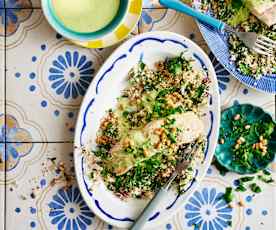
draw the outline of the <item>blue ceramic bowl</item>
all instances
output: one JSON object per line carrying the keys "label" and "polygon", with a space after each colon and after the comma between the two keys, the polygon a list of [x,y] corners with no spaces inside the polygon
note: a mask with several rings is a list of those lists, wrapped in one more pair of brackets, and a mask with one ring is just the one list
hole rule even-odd
{"label": "blue ceramic bowl", "polygon": [[[209,26],[202,23],[198,22],[199,28],[204,38],[210,49],[217,59],[225,68],[230,73],[237,79],[241,82],[247,86],[255,89],[260,91],[269,93],[276,94],[276,74],[268,74],[264,75],[259,79],[257,79],[253,76],[243,74],[239,71],[234,62],[230,60],[229,44],[228,40],[229,34],[225,32],[223,33],[213,29]],[[210,11],[206,14],[213,15]]]}
{"label": "blue ceramic bowl", "polygon": [[120,4],[119,9],[116,16],[115,17],[112,21],[112,22],[102,29],[94,32],[86,33],[82,33],[74,31],[68,28],[59,20],[54,11],[52,3],[53,0],[42,0],[42,8],[45,16],[49,23],[58,33],[67,38],[73,40],[83,41],[87,41],[97,39],[99,39],[115,30],[123,20],[124,18],[127,14],[129,6],[129,0],[120,0]]}
{"label": "blue ceramic bowl", "polygon": [[[220,164],[229,170],[241,174],[246,174],[255,173],[261,170],[267,168],[268,164],[272,162],[275,156],[276,152],[276,126],[273,131],[271,139],[268,142],[268,155],[262,159],[253,159],[255,167],[245,167],[240,164],[233,161],[233,154],[232,147],[235,143],[236,139],[233,138],[227,135],[231,133],[232,129],[232,117],[236,114],[240,114],[246,118],[248,124],[252,124],[258,121],[269,122],[274,122],[272,117],[261,108],[250,104],[239,104],[231,107],[223,111],[221,117],[221,135],[223,131],[227,137],[224,144],[218,144],[216,148],[215,154],[216,158]],[[254,133],[254,130],[250,130],[249,136],[247,136],[248,142],[251,144],[256,143],[257,140]]]}

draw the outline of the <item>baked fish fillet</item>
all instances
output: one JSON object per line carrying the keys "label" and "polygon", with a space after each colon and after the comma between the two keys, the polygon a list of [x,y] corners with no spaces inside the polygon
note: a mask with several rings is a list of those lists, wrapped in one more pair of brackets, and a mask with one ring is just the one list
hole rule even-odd
{"label": "baked fish fillet", "polygon": [[[151,157],[159,152],[158,144],[159,144],[162,138],[162,129],[164,133],[164,125],[168,119],[174,121],[173,124],[170,124],[170,129],[178,130],[177,131],[174,147],[177,147],[183,144],[189,143],[195,140],[204,133],[204,126],[202,120],[193,112],[187,112],[182,114],[172,115],[165,119],[159,119],[151,122],[142,129],[130,131],[128,136],[124,138],[115,145],[110,151],[111,158],[106,162],[111,170],[117,175],[122,175],[129,171],[130,169],[134,167],[136,163],[141,162]],[[130,144],[133,151],[127,152],[126,149]],[[144,153],[137,156],[137,148]]]}
{"label": "baked fish fillet", "polygon": [[251,12],[263,22],[269,26],[276,24],[276,1],[272,0],[251,0],[250,3],[250,8]]}

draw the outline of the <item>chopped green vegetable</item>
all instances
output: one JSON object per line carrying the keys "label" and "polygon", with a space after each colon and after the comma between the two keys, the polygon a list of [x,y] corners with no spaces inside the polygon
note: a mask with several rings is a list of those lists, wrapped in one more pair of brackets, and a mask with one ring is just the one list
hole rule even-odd
{"label": "chopped green vegetable", "polygon": [[262,171],[264,175],[271,175],[271,173],[265,169]]}
{"label": "chopped green vegetable", "polygon": [[235,191],[240,192],[245,192],[247,190],[241,182],[236,188]]}
{"label": "chopped green vegetable", "polygon": [[242,7],[238,9],[236,13],[232,15],[233,16],[229,19],[228,20],[228,24],[233,27],[235,27],[239,25],[241,23],[247,20],[250,14],[250,12],[247,7],[242,6]]}
{"label": "chopped green vegetable", "polygon": [[234,198],[233,188],[231,187],[227,187],[225,190],[225,194],[223,196],[224,200],[228,203],[232,202]]}
{"label": "chopped green vegetable", "polygon": [[248,182],[254,180],[255,177],[253,176],[248,176],[240,178],[239,177],[239,181],[244,182]]}
{"label": "chopped green vegetable", "polygon": [[139,68],[142,72],[144,70],[146,65],[141,61],[140,63],[139,61]]}
{"label": "chopped green vegetable", "polygon": [[232,221],[227,221],[228,226],[232,227]]}
{"label": "chopped green vegetable", "polygon": [[171,58],[166,61],[166,65],[168,72],[174,75],[178,75],[179,74],[183,71],[191,70],[192,68],[190,61],[184,58],[183,54],[180,55],[180,56],[173,58]]}
{"label": "chopped green vegetable", "polygon": [[272,183],[275,181],[270,177],[268,177],[264,175],[258,175],[258,179],[264,182],[265,183]]}
{"label": "chopped green vegetable", "polygon": [[259,187],[261,186],[259,186],[255,183],[252,183],[251,185],[250,183],[250,188],[252,192],[257,193],[259,193],[263,190]]}

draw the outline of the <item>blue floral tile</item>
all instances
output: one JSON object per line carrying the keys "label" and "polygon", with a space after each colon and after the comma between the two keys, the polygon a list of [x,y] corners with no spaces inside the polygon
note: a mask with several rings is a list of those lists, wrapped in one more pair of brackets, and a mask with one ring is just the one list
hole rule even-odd
{"label": "blue floral tile", "polygon": [[29,141],[73,141],[75,122],[77,117],[77,113],[84,95],[97,70],[103,61],[102,51],[82,48],[74,45],[56,34],[49,26],[42,14],[41,10],[36,9],[34,10],[25,10],[30,14],[28,19],[20,23],[16,31],[7,37],[7,98],[9,102],[7,109],[8,114],[12,114],[16,111],[20,111],[17,119],[20,127],[24,129],[29,125],[30,136]]}
{"label": "blue floral tile", "polygon": [[232,221],[232,213],[233,209],[227,204],[223,198],[223,193],[219,191],[215,188],[210,188],[204,187],[199,191],[195,191],[192,197],[190,197],[185,207],[186,214],[185,215],[186,220],[189,227],[193,226],[197,229],[218,229],[218,230],[227,228],[231,225]]}
{"label": "blue floral tile", "polygon": [[[207,176],[204,178],[199,187],[186,202],[183,207],[182,215],[177,214],[173,221],[180,224],[180,229],[191,230],[228,230],[233,229],[237,230],[254,229],[273,229],[274,224],[272,216],[275,211],[275,205],[271,201],[271,197],[275,198],[276,185],[275,183],[268,185],[257,180],[256,183],[262,187],[263,191],[259,194],[253,194],[249,189],[244,192],[234,192],[233,200],[230,205],[226,203],[223,197],[226,187],[235,186],[235,182],[240,176],[236,174],[228,172],[226,175],[222,176],[214,166],[211,166]],[[272,177],[275,178],[276,174],[272,171]]]}
{"label": "blue floral tile", "polygon": [[80,96],[84,96],[85,93],[95,73],[95,68],[94,70],[93,62],[86,56],[77,51],[72,52],[70,51],[65,51],[65,53],[59,54],[56,59],[53,60],[48,72],[48,78],[50,82],[52,88],[58,95],[62,95],[66,99],[71,98],[75,99]]}
{"label": "blue floral tile", "polygon": [[53,227],[60,229],[72,230],[75,229],[86,229],[90,228],[94,220],[95,216],[90,210],[82,198],[78,186],[71,186],[68,188],[60,188],[52,197],[52,199],[48,205],[50,209],[49,216]]}

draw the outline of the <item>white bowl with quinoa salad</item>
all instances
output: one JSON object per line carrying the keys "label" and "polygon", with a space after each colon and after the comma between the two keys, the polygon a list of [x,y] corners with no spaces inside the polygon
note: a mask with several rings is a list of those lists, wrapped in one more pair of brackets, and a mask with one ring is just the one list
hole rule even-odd
{"label": "white bowl with quinoa salad", "polygon": [[[276,49],[273,56],[267,56],[258,54],[248,48],[234,35],[230,35],[226,33],[221,33],[204,24],[198,23],[201,32],[211,50],[219,61],[233,76],[246,85],[261,91],[276,94]],[[241,31],[250,32],[256,32],[257,34],[264,35],[269,38],[276,41],[276,2],[272,0],[194,0],[196,7],[197,7],[235,28]]]}
{"label": "white bowl with quinoa salad", "polygon": [[204,175],[211,162],[217,141],[220,117],[220,105],[218,87],[214,69],[208,57],[198,46],[188,39],[179,35],[168,32],[151,32],[134,37],[123,44],[109,57],[92,82],[83,101],[78,118],[75,137],[75,150],[74,154],[76,175],[82,196],[94,213],[109,224],[119,227],[126,228],[132,224],[157,189],[163,185],[171,174],[180,158],[181,150],[188,144],[198,144],[199,148],[193,159],[191,166],[177,178],[167,197],[151,217],[144,228],[153,229],[165,220],[177,210],[182,207],[184,202],[194,190]]}

